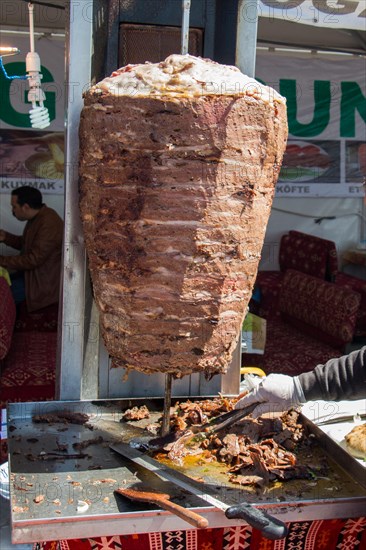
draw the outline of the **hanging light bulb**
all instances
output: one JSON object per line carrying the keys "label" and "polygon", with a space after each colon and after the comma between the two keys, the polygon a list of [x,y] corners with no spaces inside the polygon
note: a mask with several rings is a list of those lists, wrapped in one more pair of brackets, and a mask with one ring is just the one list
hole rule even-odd
{"label": "hanging light bulb", "polygon": [[48,110],[44,105],[45,95],[41,87],[41,79],[42,79],[40,59],[38,53],[35,52],[34,41],[34,30],[33,7],[33,3],[28,3],[29,15],[30,37],[30,51],[26,57],[26,69],[29,85],[28,100],[32,105],[30,112],[31,127],[39,129],[44,129],[50,125],[50,119]]}
{"label": "hanging light bulb", "polygon": [[4,57],[18,54],[20,51],[18,48],[14,47],[0,46],[0,56]]}

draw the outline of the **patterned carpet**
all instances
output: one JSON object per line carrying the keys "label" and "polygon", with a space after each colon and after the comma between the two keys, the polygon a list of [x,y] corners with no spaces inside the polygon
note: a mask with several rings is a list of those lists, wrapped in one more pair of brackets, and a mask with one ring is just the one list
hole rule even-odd
{"label": "patterned carpet", "polygon": [[260,531],[243,526],[236,526],[228,528],[204,529],[121,536],[109,536],[96,538],[64,540],[34,544],[33,550],[311,550],[366,550],[366,518],[324,520],[316,521],[301,521],[288,524],[289,532],[285,539],[274,541],[262,537]]}
{"label": "patterned carpet", "polygon": [[55,393],[55,375],[57,332],[35,332],[14,332],[11,348],[4,360],[0,361],[0,407],[4,408],[8,402],[40,401],[54,399]]}

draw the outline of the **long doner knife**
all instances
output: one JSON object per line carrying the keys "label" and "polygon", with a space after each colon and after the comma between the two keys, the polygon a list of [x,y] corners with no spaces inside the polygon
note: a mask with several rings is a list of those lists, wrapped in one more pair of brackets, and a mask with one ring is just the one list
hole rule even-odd
{"label": "long doner knife", "polygon": [[240,519],[245,521],[253,527],[261,531],[266,538],[273,540],[284,538],[288,532],[287,526],[283,522],[248,503],[242,503],[235,505],[228,505],[202,490],[204,486],[198,487],[194,481],[187,476],[169,467],[146,455],[124,443],[117,443],[109,446],[111,449],[144,468],[159,476],[163,480],[168,481],[184,489],[202,499],[217,508],[223,510],[228,519]]}

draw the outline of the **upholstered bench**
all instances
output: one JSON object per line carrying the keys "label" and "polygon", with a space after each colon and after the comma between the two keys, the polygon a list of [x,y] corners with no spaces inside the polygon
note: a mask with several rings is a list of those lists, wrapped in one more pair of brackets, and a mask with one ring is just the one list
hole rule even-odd
{"label": "upholstered bench", "polygon": [[366,337],[366,280],[363,280],[345,273],[341,272],[337,274],[335,282],[339,286],[351,289],[361,294],[361,301],[359,309],[357,316],[356,325],[355,335],[362,338]]}
{"label": "upholstered bench", "polygon": [[55,380],[57,337],[57,305],[29,314],[21,306],[19,314],[16,320],[16,308],[10,288],[4,278],[0,276],[0,408],[4,408],[8,402],[39,401],[54,399],[55,395]]}
{"label": "upholstered bench", "polygon": [[279,252],[279,271],[259,271],[257,276],[256,285],[260,292],[261,296],[260,306],[258,312],[260,316],[267,318],[271,316],[280,314],[278,304],[279,296],[282,283],[285,272],[289,269],[293,269],[318,278],[323,280],[334,281],[337,273],[338,268],[337,253],[335,243],[326,239],[303,233],[295,230],[291,230],[286,234],[281,237]]}
{"label": "upholstered bench", "polygon": [[12,294],[9,285],[4,277],[0,277],[0,360],[4,358],[8,352],[10,348],[14,327],[16,315],[16,309]]}
{"label": "upholstered bench", "polygon": [[264,355],[243,355],[243,363],[258,366],[264,370],[266,374],[274,372],[294,375],[310,370],[320,363],[324,363],[331,358],[341,356],[345,351],[346,345],[352,341],[354,336],[356,321],[361,300],[360,294],[352,290],[291,269],[284,274],[279,295],[279,317],[271,317],[267,319],[267,328],[266,343]]}

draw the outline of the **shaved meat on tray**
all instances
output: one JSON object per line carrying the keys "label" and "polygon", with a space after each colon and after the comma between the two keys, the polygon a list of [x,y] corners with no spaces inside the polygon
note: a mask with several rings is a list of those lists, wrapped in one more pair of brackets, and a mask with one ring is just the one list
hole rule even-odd
{"label": "shaved meat on tray", "polygon": [[[176,405],[176,411],[172,415],[172,428],[179,430],[183,424],[186,431],[175,441],[164,447],[169,459],[176,464],[184,465],[185,457],[195,455],[202,455],[202,460],[207,463],[214,461],[227,465],[227,473],[231,482],[237,484],[262,486],[274,481],[284,481],[294,479],[309,479],[313,477],[314,470],[298,462],[296,452],[299,447],[309,444],[305,436],[305,430],[298,420],[299,414],[296,410],[291,410],[277,418],[262,418],[255,420],[250,416],[238,422],[229,429],[229,433],[225,430],[210,435],[203,440],[199,437],[195,438],[189,430],[189,425],[202,423],[194,420],[203,418],[205,403],[211,403],[210,409],[215,411],[213,417],[232,409],[236,399],[213,399],[212,400],[192,402],[188,401]],[[218,408],[213,407],[218,403]],[[180,424],[176,421],[180,418]]]}
{"label": "shaved meat on tray", "polygon": [[146,405],[143,405],[139,407],[136,406],[126,410],[123,414],[122,416],[123,420],[128,421],[136,421],[141,420],[147,418],[149,418],[150,414],[148,409]]}
{"label": "shaved meat on tray", "polygon": [[63,411],[54,411],[49,413],[33,415],[32,420],[35,423],[43,423],[50,424],[55,423],[74,424],[78,424],[82,425],[87,423],[90,417],[86,413],[74,412],[65,410]]}

